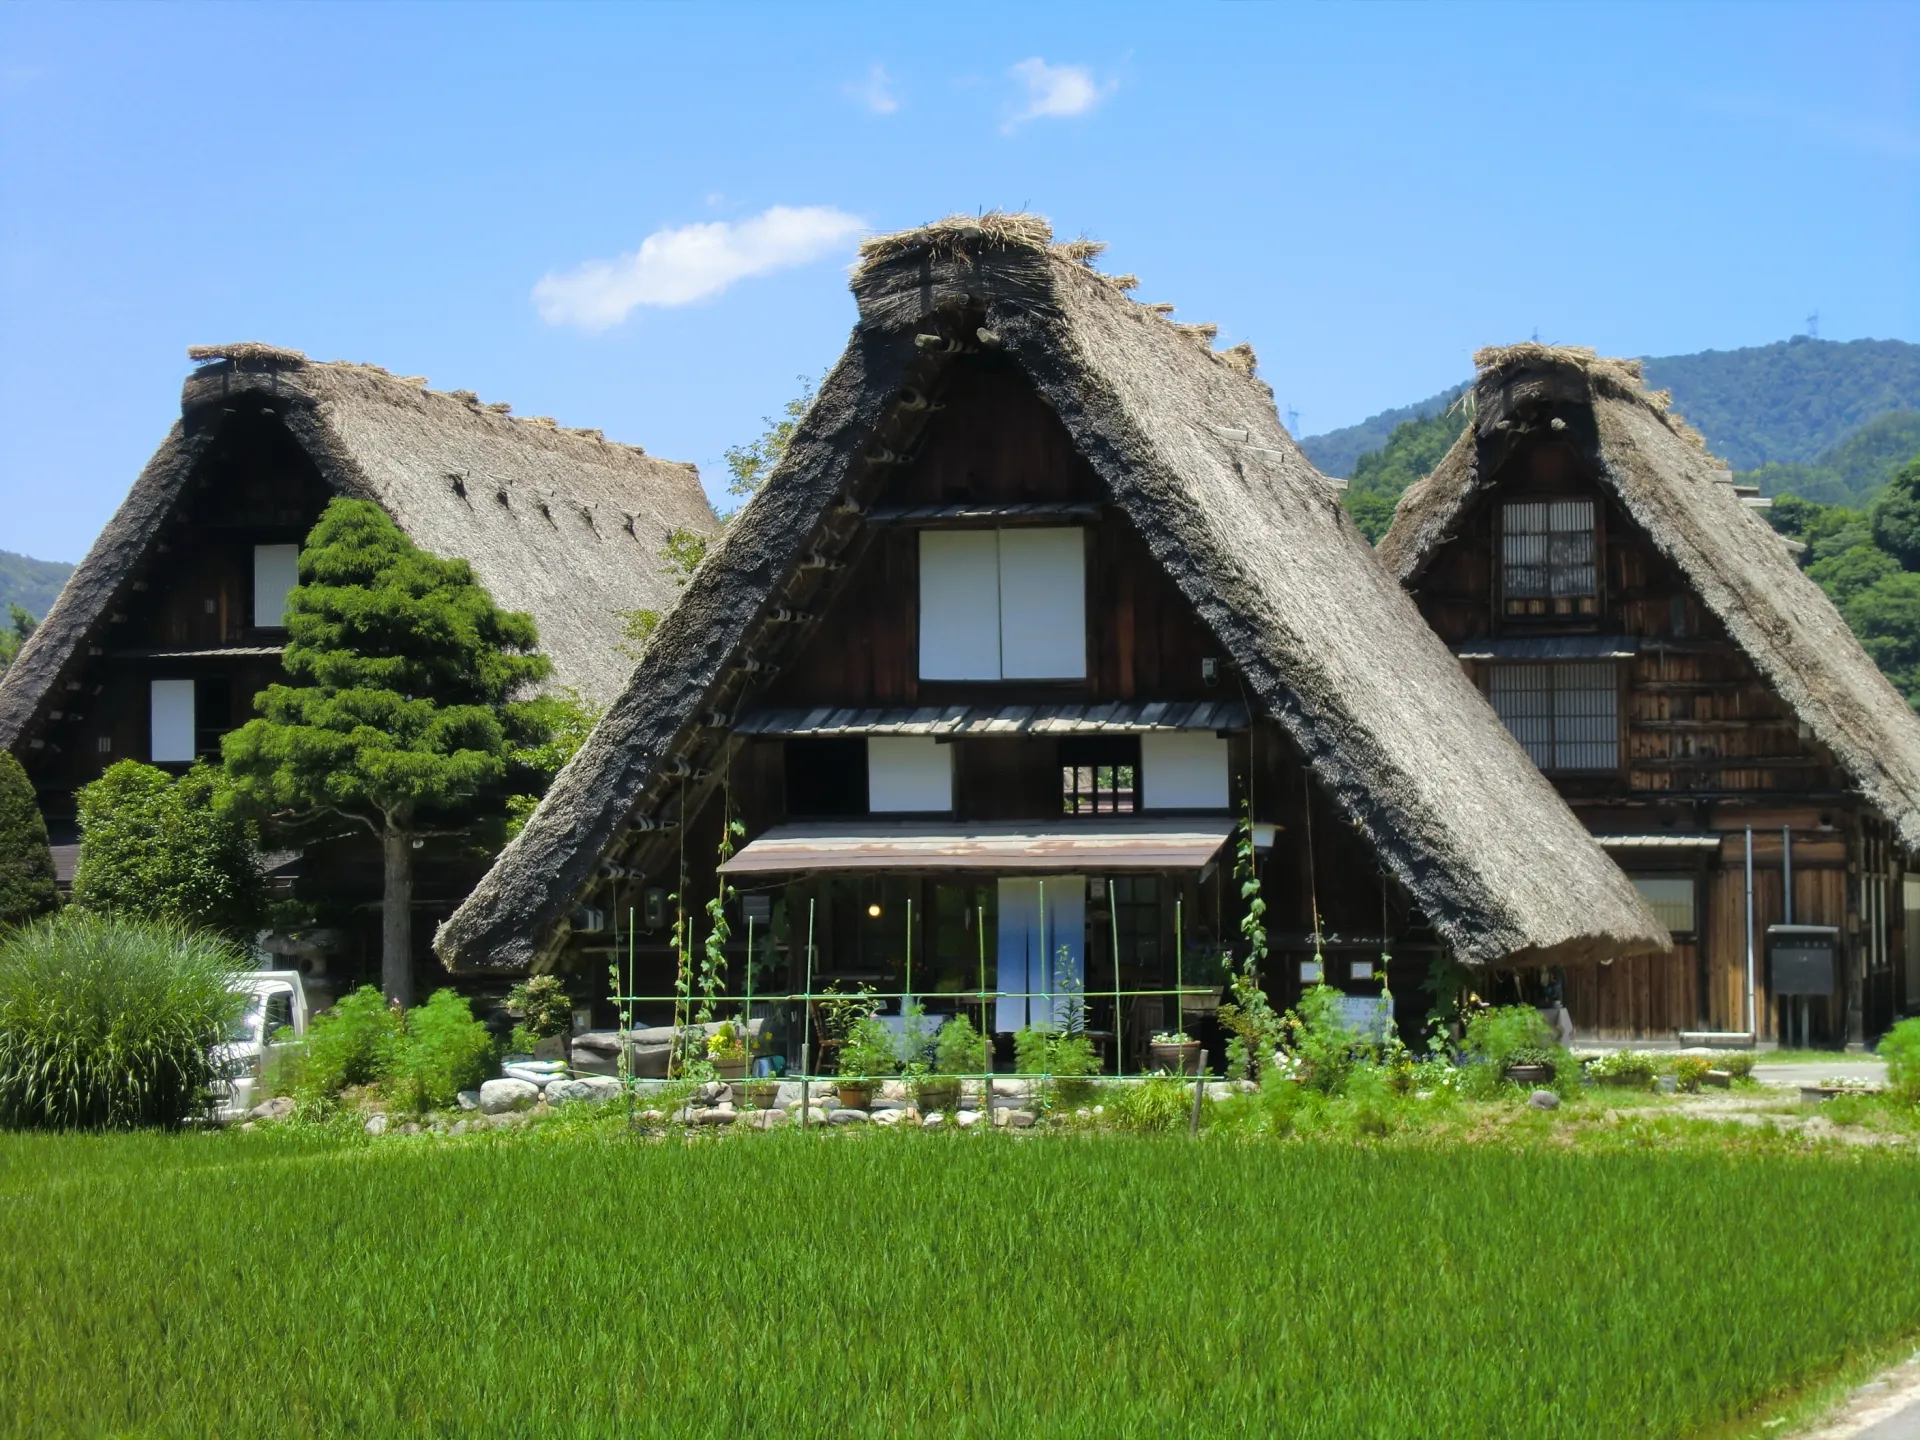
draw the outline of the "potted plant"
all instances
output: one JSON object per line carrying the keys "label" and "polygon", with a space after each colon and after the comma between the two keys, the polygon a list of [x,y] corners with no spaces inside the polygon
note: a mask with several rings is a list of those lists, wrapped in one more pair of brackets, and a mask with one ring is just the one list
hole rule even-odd
{"label": "potted plant", "polygon": [[745,1026],[725,1021],[719,1024],[706,1041],[707,1057],[717,1077],[723,1080],[743,1079],[747,1074],[748,1052]]}
{"label": "potted plant", "polygon": [[985,1037],[980,1035],[966,1015],[958,1014],[948,1018],[935,1039],[932,1072],[920,1076],[916,1089],[916,1098],[923,1112],[951,1112],[958,1109],[962,1087],[961,1076],[984,1075],[988,1069],[988,1049]]}
{"label": "potted plant", "polygon": [[1643,1090],[1653,1089],[1657,1076],[1657,1068],[1653,1057],[1646,1053],[1622,1049],[1599,1057],[1586,1064],[1585,1076],[1597,1085]]}
{"label": "potted plant", "polygon": [[1200,1043],[1179,1030],[1155,1032],[1150,1038],[1150,1058],[1153,1069],[1176,1075],[1197,1074],[1200,1048]]}
{"label": "potted plant", "polygon": [[1504,1073],[1508,1080],[1524,1085],[1545,1085],[1553,1080],[1555,1073],[1554,1057],[1545,1048],[1521,1045],[1508,1053]]}
{"label": "potted plant", "polygon": [[892,1035],[878,1018],[870,1015],[856,1021],[847,1032],[847,1038],[840,1051],[837,1095],[841,1106],[850,1109],[869,1108],[877,1079],[894,1073],[898,1063]]}
{"label": "potted plant", "polygon": [[759,1078],[746,1081],[744,1086],[747,1102],[753,1109],[766,1110],[773,1109],[777,1105],[780,1083],[777,1078]]}

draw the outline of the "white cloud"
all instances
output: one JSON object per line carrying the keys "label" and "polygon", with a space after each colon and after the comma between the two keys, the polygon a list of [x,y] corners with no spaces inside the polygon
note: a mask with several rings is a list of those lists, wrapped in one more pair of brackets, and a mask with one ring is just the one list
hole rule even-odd
{"label": "white cloud", "polygon": [[1074,65],[1051,65],[1038,57],[1032,57],[1013,66],[1010,73],[1025,87],[1024,105],[1003,126],[1003,133],[1012,133],[1021,123],[1038,118],[1067,118],[1087,114],[1116,88],[1117,82],[1101,85],[1096,82],[1090,67]]}
{"label": "white cloud", "polygon": [[617,325],[639,306],[681,307],[718,294],[739,280],[811,262],[845,245],[863,226],[858,218],[828,206],[776,207],[738,222],[710,222],[660,229],[645,238],[637,251],[613,260],[591,260],[564,274],[549,273],[534,286],[532,296],[543,319],[552,324],[572,324],[591,331]]}
{"label": "white cloud", "polygon": [[863,80],[844,87],[845,93],[862,104],[874,114],[885,115],[895,113],[899,108],[899,100],[894,91],[895,82],[883,65],[875,63]]}

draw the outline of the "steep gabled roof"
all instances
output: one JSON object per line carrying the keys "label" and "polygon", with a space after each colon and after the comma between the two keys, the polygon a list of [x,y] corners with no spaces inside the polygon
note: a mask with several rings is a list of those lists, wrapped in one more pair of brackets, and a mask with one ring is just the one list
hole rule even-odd
{"label": "steep gabled roof", "polygon": [[1585,349],[1526,344],[1478,352],[1473,422],[1431,474],[1407,489],[1377,553],[1402,583],[1413,583],[1493,476],[1504,450],[1531,428],[1562,422],[1569,411],[1590,412],[1597,437],[1598,472],[1629,515],[1674,564],[1763,676],[1901,835],[1904,845],[1920,848],[1920,721],[1863,650],[1825,593],[1801,571],[1777,533],[1739,498],[1725,467],[1709,453],[1699,435],[1669,410],[1669,396],[1643,387],[1637,362],[1607,359]]}
{"label": "steep gabled roof", "polygon": [[919,435],[932,383],[956,355],[979,346],[1003,350],[1023,372],[1241,672],[1256,709],[1283,725],[1324,784],[1465,961],[1549,964],[1665,948],[1667,935],[1510,737],[1347,520],[1331,488],[1293,446],[1245,347],[1215,354],[1209,327],[1178,326],[1088,265],[1098,246],[1057,246],[1037,216],[962,217],[867,243],[853,284],[861,320],[773,476],[725,532],[653,638],[627,689],[553,787],[529,824],[435,939],[441,958],[461,970],[536,964],[565,940],[568,912],[626,826],[652,824],[677,802],[674,790],[723,751],[731,715],[795,646],[835,564],[862,532],[862,512]]}
{"label": "steep gabled roof", "polygon": [[613,611],[670,606],[677,592],[660,556],[664,538],[676,526],[711,534],[718,526],[691,465],[656,459],[590,431],[564,430],[544,418],[510,419],[505,405],[484,405],[470,392],[439,393],[373,365],[311,362],[295,352],[247,343],[191,350],[202,364],[183,384],[182,413],[0,684],[0,745],[13,747],[27,734],[55,685],[146,562],[228,411],[250,405],[270,407],[335,491],[378,502],[416,543],[441,556],[465,558],[500,605],[533,615],[543,651],[553,660],[554,680],[604,705],[618,693],[631,664],[616,649],[623,628]]}

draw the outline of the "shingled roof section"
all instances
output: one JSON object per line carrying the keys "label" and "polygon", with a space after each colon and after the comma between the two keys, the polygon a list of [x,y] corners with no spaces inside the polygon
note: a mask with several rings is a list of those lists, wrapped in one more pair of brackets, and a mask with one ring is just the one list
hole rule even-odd
{"label": "shingled roof section", "polygon": [[1666,948],[1668,936],[1512,739],[1345,517],[1334,492],[1288,438],[1247,346],[1214,353],[1210,327],[1178,326],[1091,267],[1095,244],[1056,245],[1038,216],[961,217],[868,242],[853,282],[861,319],[778,468],[706,559],[636,667],[631,682],[519,836],[435,939],[442,960],[464,971],[542,964],[566,939],[569,910],[626,827],[652,825],[724,744],[728,719],[799,640],[836,557],[856,535],[889,467],[910,451],[940,369],[970,348],[1000,348],[1020,365],[1156,556],[1233,657],[1259,712],[1277,721],[1463,961],[1510,964],[1567,963]]}
{"label": "shingled roof section", "polygon": [[1407,489],[1379,549],[1380,558],[1403,583],[1414,582],[1492,474],[1503,451],[1531,427],[1554,422],[1558,406],[1587,410],[1594,420],[1599,475],[1659,551],[1673,561],[1753,664],[1912,848],[1920,848],[1920,720],[1863,650],[1825,593],[1801,571],[1779,535],[1737,494],[1726,466],[1709,453],[1700,435],[1670,410],[1670,396],[1644,388],[1638,362],[1600,357],[1590,349],[1523,344],[1482,350],[1475,356],[1474,421],[1430,475]]}
{"label": "shingled roof section", "polygon": [[561,429],[545,418],[512,419],[506,405],[484,405],[470,392],[438,393],[374,365],[309,361],[297,352],[246,342],[189,351],[202,365],[184,381],[181,420],[173,426],[0,684],[0,744],[12,748],[34,728],[52,690],[142,568],[227,414],[247,406],[270,408],[337,492],[378,502],[414,541],[435,554],[466,559],[500,605],[532,614],[557,686],[571,686],[601,705],[618,695],[632,665],[618,650],[623,624],[614,611],[670,607],[678,593],[660,552],[668,532],[681,527],[712,535],[719,527],[693,466],[649,457],[641,449],[606,441],[597,431]]}

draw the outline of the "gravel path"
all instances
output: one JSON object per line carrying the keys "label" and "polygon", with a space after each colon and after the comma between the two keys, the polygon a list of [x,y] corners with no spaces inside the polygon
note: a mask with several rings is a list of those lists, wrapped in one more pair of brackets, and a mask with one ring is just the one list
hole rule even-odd
{"label": "gravel path", "polygon": [[1815,1428],[1796,1433],[1792,1440],[1920,1440],[1920,1352],[1853,1391],[1839,1410],[1822,1420]]}

